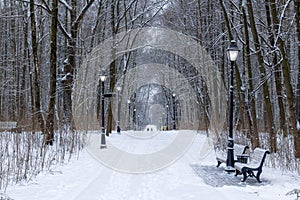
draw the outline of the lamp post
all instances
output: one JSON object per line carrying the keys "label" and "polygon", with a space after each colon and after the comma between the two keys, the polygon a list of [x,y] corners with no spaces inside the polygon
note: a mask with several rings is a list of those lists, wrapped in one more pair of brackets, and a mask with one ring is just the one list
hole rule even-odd
{"label": "lamp post", "polygon": [[102,85],[101,97],[102,105],[102,126],[101,141],[100,149],[106,148],[105,130],[104,116],[105,112],[104,107],[104,83],[107,77],[106,75],[100,75],[100,77]]}
{"label": "lamp post", "polygon": [[116,90],[117,88],[117,133],[120,134],[121,134],[120,123],[120,104],[119,106],[120,102],[120,92],[122,88],[120,87],[122,86],[117,86]]}
{"label": "lamp post", "polygon": [[167,108],[166,113],[167,111],[166,118],[166,129],[168,132],[168,124],[169,110],[169,105],[166,105],[166,110]]}
{"label": "lamp post", "polygon": [[130,110],[130,103],[131,103],[130,99],[127,100],[128,106],[128,129],[129,131],[131,126],[130,125],[130,116],[131,118],[130,113],[131,115]]}
{"label": "lamp post", "polygon": [[133,130],[134,128],[136,132],[137,128],[137,119],[136,108],[134,108],[133,111],[133,120],[132,118],[133,124]]}
{"label": "lamp post", "polygon": [[175,100],[176,94],[174,93],[172,94],[173,106],[173,130],[176,130],[176,120],[175,105]]}
{"label": "lamp post", "polygon": [[230,172],[234,171],[234,154],[233,149],[234,145],[233,136],[233,98],[234,80],[234,76],[233,78],[234,72],[234,64],[236,60],[239,53],[239,49],[238,48],[235,40],[232,40],[227,50],[227,55],[231,65],[230,72],[230,78],[231,76],[229,91],[230,89],[230,106],[229,125],[229,131],[228,140],[227,155],[226,168],[224,169],[228,172]]}
{"label": "lamp post", "polygon": [[137,118],[137,130],[140,130],[140,115],[138,113]]}
{"label": "lamp post", "polygon": [[162,121],[162,125],[163,131],[166,131],[165,126],[165,113],[163,112],[161,117]]}

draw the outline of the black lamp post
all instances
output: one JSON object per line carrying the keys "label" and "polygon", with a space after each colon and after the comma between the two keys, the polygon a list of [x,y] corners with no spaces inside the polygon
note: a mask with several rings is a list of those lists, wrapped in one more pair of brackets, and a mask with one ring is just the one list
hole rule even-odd
{"label": "black lamp post", "polygon": [[227,50],[227,55],[231,65],[230,72],[230,78],[231,76],[230,85],[230,89],[229,87],[230,93],[230,107],[229,126],[228,144],[227,151],[227,159],[226,166],[225,170],[228,172],[236,171],[234,169],[234,154],[233,149],[234,145],[233,136],[233,99],[234,79],[234,64],[236,60],[239,53],[239,49],[238,48],[235,40],[232,40]]}
{"label": "black lamp post", "polygon": [[117,88],[117,133],[119,134],[121,133],[120,124],[120,92],[122,88],[120,87],[122,86],[117,86],[116,90]]}
{"label": "black lamp post", "polygon": [[137,111],[135,107],[133,110],[133,120],[132,118],[133,124],[133,128],[136,132],[137,128],[137,112],[135,111]]}
{"label": "black lamp post", "polygon": [[137,118],[137,130],[140,130],[140,115],[138,113]]}
{"label": "black lamp post", "polygon": [[168,127],[169,123],[168,125],[169,111],[169,105],[166,105],[166,114],[167,112],[166,119],[166,129],[168,132]]}
{"label": "black lamp post", "polygon": [[176,130],[176,120],[175,105],[175,100],[176,94],[174,93],[172,94],[173,106],[173,130]]}
{"label": "black lamp post", "polygon": [[131,102],[130,99],[127,100],[128,106],[128,130],[130,130],[131,126],[130,125],[131,121],[130,120],[131,115],[130,108],[131,110],[130,105]]}
{"label": "black lamp post", "polygon": [[106,148],[105,130],[104,116],[105,112],[104,107],[104,83],[107,77],[106,75],[100,75],[100,77],[102,84],[102,88],[101,86],[102,90],[101,94],[102,106],[102,126],[101,141],[100,149]]}

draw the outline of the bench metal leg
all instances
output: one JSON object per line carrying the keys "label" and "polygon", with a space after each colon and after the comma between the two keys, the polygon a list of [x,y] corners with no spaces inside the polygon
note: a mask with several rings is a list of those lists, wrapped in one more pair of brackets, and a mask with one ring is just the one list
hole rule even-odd
{"label": "bench metal leg", "polygon": [[220,166],[222,162],[221,161],[217,161],[218,163],[216,167],[219,167]]}
{"label": "bench metal leg", "polygon": [[256,173],[256,178],[259,183],[261,183],[260,176],[260,175],[262,172],[262,170],[258,170],[257,175]]}
{"label": "bench metal leg", "polygon": [[247,177],[248,177],[247,172],[247,168],[243,167],[242,170],[243,177],[242,182],[246,181]]}
{"label": "bench metal leg", "polygon": [[235,176],[239,175],[240,174],[242,173],[238,170],[236,168],[235,171]]}
{"label": "bench metal leg", "polygon": [[[247,176],[254,177],[255,177],[258,182],[261,183],[260,176],[262,172],[262,169],[253,169],[245,167],[243,167],[242,170],[243,178],[242,182],[247,181],[245,180],[249,177]],[[258,171],[257,172],[255,175],[254,171]]]}

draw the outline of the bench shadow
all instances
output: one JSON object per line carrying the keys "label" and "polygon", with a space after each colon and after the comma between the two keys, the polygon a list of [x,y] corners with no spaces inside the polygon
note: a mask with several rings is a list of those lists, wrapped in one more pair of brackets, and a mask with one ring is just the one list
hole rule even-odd
{"label": "bench shadow", "polygon": [[252,177],[248,177],[248,178],[245,182],[241,182],[242,178],[242,175],[235,176],[235,173],[228,173],[226,172],[224,167],[208,166],[204,166],[197,164],[193,164],[195,165],[191,165],[192,168],[197,175],[203,179],[206,184],[214,187],[233,186],[246,187],[247,185],[252,186],[263,186],[268,185],[272,182],[271,181],[261,178],[262,183],[258,183],[256,179]]}

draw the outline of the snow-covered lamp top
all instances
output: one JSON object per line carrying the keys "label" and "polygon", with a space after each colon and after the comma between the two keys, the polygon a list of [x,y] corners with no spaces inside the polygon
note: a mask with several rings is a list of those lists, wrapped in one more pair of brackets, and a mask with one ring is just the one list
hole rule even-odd
{"label": "snow-covered lamp top", "polygon": [[105,75],[100,75],[100,78],[103,83],[106,79],[108,77]]}

